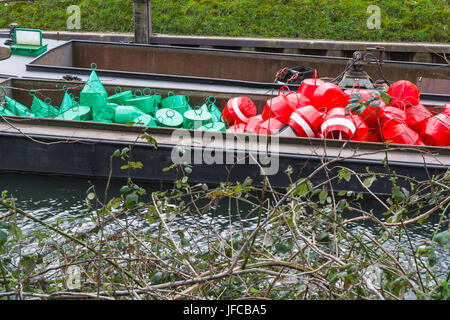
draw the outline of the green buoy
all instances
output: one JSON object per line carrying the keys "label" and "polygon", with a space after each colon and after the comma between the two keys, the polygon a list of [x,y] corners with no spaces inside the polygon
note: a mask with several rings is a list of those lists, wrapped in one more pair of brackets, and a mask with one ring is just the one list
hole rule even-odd
{"label": "green buoy", "polygon": [[108,96],[107,92],[104,87],[97,75],[95,71],[97,69],[97,65],[93,62],[91,65],[91,73],[80,94],[80,104],[88,106],[95,108],[101,107],[107,104]]}

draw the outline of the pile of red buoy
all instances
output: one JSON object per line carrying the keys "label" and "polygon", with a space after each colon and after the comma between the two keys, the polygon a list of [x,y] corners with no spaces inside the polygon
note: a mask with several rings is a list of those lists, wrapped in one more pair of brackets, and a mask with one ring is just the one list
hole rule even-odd
{"label": "pile of red buoy", "polygon": [[[399,144],[441,146],[450,146],[450,105],[428,109],[420,103],[420,91],[413,83],[404,80],[396,82],[390,86],[386,94],[380,95],[377,91],[355,89],[343,90],[335,84],[318,80],[316,76],[312,79],[304,79],[297,92],[292,92],[286,87],[281,88],[277,96],[267,101],[261,114],[257,114],[257,109],[254,103],[247,97],[237,97],[229,100],[222,113],[223,119],[229,127],[228,132],[262,134],[305,137],[374,142],[387,142]],[[441,108],[441,112],[435,111]]]}

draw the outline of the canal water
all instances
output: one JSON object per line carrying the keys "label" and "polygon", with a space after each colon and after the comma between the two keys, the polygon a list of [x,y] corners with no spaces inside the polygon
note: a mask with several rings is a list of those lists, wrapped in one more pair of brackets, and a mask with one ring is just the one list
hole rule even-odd
{"label": "canal water", "polygon": [[[91,184],[95,185],[100,195],[105,186],[105,181],[90,181],[86,179],[71,178],[55,176],[54,177],[3,173],[0,176],[0,192],[7,189],[9,194],[17,198],[17,206],[50,224],[54,223],[59,219],[62,223],[64,228],[70,227],[71,221],[84,217],[89,210],[86,205],[86,192]],[[225,207],[217,209],[214,214],[214,224],[217,229],[225,233],[230,230],[230,224],[237,230],[242,227],[246,229],[251,229],[257,224],[257,217],[253,216],[248,217],[243,221],[239,219]],[[415,224],[408,227],[414,246],[422,245],[425,240],[429,239],[435,229],[438,218],[434,216],[429,222],[423,225]],[[436,252],[437,262],[436,267],[440,278],[445,278],[449,269],[450,257],[448,248],[439,247]],[[21,228],[24,235],[30,234],[35,230],[43,227],[29,220],[21,220]],[[374,234],[378,232],[372,223],[360,223],[354,226],[355,230],[364,231]],[[144,185],[148,195],[151,191],[164,190],[167,186],[156,183]],[[111,193],[117,192],[124,183],[123,181],[113,181],[110,187]],[[198,224],[189,226],[191,222],[186,219],[180,219],[177,223],[184,224],[183,228],[199,228]],[[244,207],[240,207],[241,217],[245,217],[247,213]],[[85,228],[91,228],[93,223],[86,220]],[[374,202],[366,200],[368,206],[376,206]],[[199,223],[210,224],[211,220],[205,219]],[[0,207],[0,214],[4,214],[5,210]]]}

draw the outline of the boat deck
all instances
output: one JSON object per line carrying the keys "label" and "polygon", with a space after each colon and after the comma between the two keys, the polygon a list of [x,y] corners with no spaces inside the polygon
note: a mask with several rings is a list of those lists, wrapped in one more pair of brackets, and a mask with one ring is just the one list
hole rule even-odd
{"label": "boat deck", "polygon": [[[163,88],[177,90],[202,90],[216,92],[228,92],[234,94],[278,94],[273,90],[264,89],[258,88],[247,88],[238,86],[203,84],[199,84],[188,82],[156,81],[152,80],[134,79],[127,77],[115,77],[101,76],[101,81],[106,84],[129,85],[153,88]],[[50,79],[61,80],[67,73],[36,71],[28,71],[26,65],[33,61],[37,57],[29,57],[17,55],[12,55],[7,60],[0,60],[0,78],[5,78],[16,77],[34,79]],[[69,41],[60,41],[44,38],[43,43],[48,45],[48,50],[50,50],[67,43]],[[88,79],[89,75],[79,74],[68,74],[75,75],[85,81]],[[0,34],[0,43],[3,43],[6,38],[2,38]]]}

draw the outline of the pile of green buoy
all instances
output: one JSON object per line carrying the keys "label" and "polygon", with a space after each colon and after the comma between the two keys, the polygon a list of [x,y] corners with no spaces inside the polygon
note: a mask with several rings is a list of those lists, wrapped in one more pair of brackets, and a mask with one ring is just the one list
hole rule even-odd
{"label": "pile of green buoy", "polygon": [[205,102],[201,107],[192,108],[189,103],[189,97],[185,95],[177,95],[171,92],[163,99],[159,93],[152,93],[151,89],[138,90],[134,92],[130,90],[124,91],[118,86],[114,94],[109,96],[95,71],[97,65],[91,64],[92,70],[90,76],[82,90],[79,99],[68,92],[67,86],[63,88],[65,93],[59,109],[53,106],[49,98],[42,100],[37,97],[35,92],[30,92],[34,99],[30,108],[7,96],[4,89],[0,89],[0,97],[3,97],[4,103],[0,105],[0,114],[9,116],[14,115],[18,116],[35,117],[80,121],[85,121],[159,127],[194,129],[226,132],[226,126],[221,116],[221,112],[215,104],[216,100],[213,96],[206,98]]}

